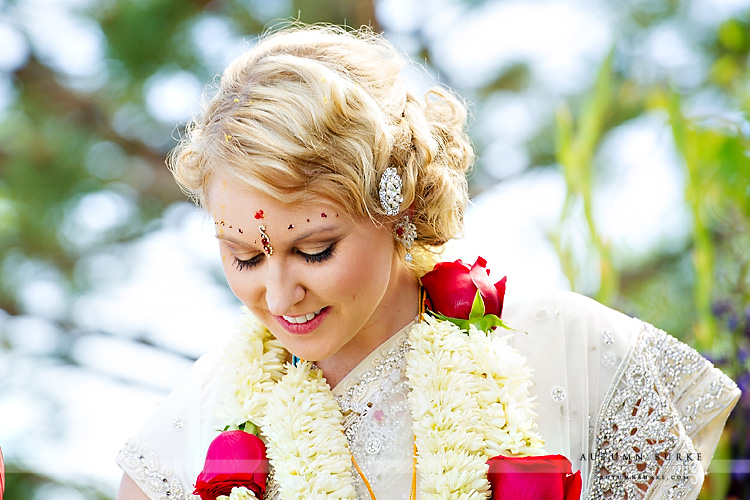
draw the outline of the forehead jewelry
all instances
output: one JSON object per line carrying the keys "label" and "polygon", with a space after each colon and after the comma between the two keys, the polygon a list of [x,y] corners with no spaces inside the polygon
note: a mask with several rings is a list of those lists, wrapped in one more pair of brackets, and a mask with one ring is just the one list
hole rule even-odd
{"label": "forehead jewelry", "polygon": [[269,236],[265,232],[265,225],[259,226],[260,238],[263,250],[266,255],[270,257],[273,253],[273,248],[270,244]]}
{"label": "forehead jewelry", "polygon": [[398,215],[400,211],[400,205],[403,201],[402,190],[403,183],[395,167],[392,166],[387,168],[380,179],[379,190],[379,199],[381,206],[387,215],[392,216]]}

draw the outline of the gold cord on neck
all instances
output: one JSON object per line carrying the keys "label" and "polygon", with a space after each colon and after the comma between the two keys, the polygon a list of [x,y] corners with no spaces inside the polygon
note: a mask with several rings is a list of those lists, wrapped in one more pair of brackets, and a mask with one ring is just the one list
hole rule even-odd
{"label": "gold cord on neck", "polygon": [[[417,454],[416,435],[414,439],[413,453],[412,480],[410,495],[408,500],[416,500],[416,489],[417,471],[416,467],[417,463]],[[349,450],[352,462],[358,472],[364,483],[372,500],[377,500],[371,485],[358,464],[351,450]]]}

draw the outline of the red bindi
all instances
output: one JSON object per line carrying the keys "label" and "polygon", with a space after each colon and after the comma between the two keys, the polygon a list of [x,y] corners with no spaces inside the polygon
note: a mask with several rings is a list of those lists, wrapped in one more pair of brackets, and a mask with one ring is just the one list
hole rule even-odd
{"label": "red bindi", "polygon": [[263,210],[261,209],[256,212],[254,216],[256,220],[257,219],[263,219],[265,215]]}

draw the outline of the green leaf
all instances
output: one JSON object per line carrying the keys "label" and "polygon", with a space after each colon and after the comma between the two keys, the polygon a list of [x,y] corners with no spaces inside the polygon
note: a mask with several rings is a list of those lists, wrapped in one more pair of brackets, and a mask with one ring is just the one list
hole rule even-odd
{"label": "green leaf", "polygon": [[488,314],[481,317],[482,318],[471,319],[470,323],[476,327],[477,329],[487,333],[496,327],[500,327],[509,330],[513,330],[513,328],[509,327],[502,319],[497,316],[492,314]]}
{"label": "green leaf", "polygon": [[469,320],[448,317],[442,314],[433,311],[429,311],[434,317],[442,321],[446,321],[450,322],[454,324],[463,330],[468,331],[469,326],[470,324]]}
{"label": "green leaf", "polygon": [[479,316],[471,316],[468,320],[448,317],[442,314],[431,311],[429,312],[439,320],[451,322],[457,326],[462,330],[468,333],[470,326],[472,325],[479,330],[488,333],[492,328],[499,327],[508,330],[519,331],[509,326],[498,316],[490,314]]}
{"label": "green leaf", "polygon": [[258,426],[253,423],[249,421],[244,423],[239,426],[239,429],[243,431],[257,436],[259,431],[259,430]]}
{"label": "green leaf", "polygon": [[483,317],[485,314],[485,307],[482,299],[479,290],[477,290],[472,306],[469,316],[469,320]]}

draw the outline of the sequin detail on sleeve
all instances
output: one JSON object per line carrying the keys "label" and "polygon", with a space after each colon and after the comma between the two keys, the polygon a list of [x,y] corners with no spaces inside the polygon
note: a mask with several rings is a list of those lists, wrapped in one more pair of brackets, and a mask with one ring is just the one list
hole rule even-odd
{"label": "sequin detail on sleeve", "polygon": [[148,446],[132,439],[118,452],[117,461],[134,481],[152,498],[158,498],[162,500],[187,500],[187,495],[180,480],[174,476],[171,470],[167,468],[162,469],[158,457],[155,452],[150,450]]}
{"label": "sequin detail on sleeve", "polygon": [[733,403],[737,389],[735,384],[692,348],[646,323],[642,323],[638,338],[619,370],[601,407],[595,440],[594,456],[586,497],[592,499],[630,500],[652,498],[673,500],[693,498],[699,489],[704,473],[698,453],[691,438],[705,425]]}

